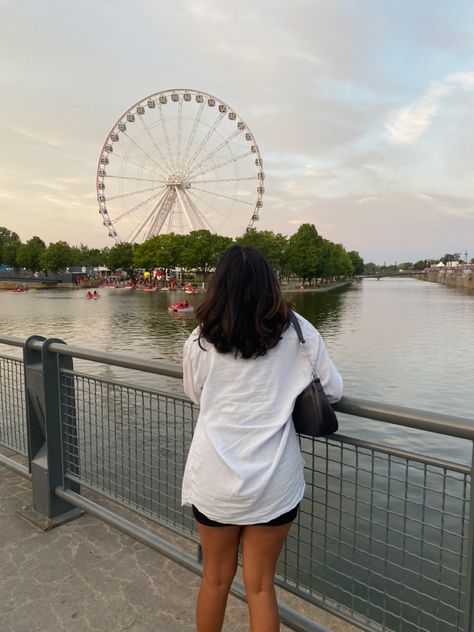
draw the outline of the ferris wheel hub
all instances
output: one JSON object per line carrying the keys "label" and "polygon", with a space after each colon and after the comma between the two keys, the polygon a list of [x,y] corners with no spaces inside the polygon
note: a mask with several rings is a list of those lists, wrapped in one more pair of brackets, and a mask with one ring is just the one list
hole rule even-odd
{"label": "ferris wheel hub", "polygon": [[168,187],[179,188],[177,189],[183,190],[191,188],[191,183],[188,181],[183,179],[181,176],[177,175],[170,175],[168,178],[167,185]]}

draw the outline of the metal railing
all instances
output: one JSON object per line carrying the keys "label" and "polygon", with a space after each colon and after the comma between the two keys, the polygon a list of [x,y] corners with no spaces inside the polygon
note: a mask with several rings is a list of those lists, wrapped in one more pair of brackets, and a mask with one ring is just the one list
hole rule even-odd
{"label": "metal railing", "polygon": [[[290,592],[341,617],[367,631],[406,632],[474,632],[473,601],[473,531],[472,466],[462,465],[338,434],[328,439],[301,438],[301,449],[305,461],[306,493],[277,568],[277,583]],[[90,489],[197,542],[197,536],[191,513],[180,506],[182,472],[199,410],[184,396],[145,387],[133,379],[136,371],[181,378],[180,366],[68,346],[60,341],[32,337],[24,345],[24,382],[16,360],[0,356],[0,443],[24,455],[28,444],[34,509],[53,525],[74,514],[77,507],[89,511],[199,573],[200,561],[80,494],[82,488]],[[345,397],[337,406],[342,422],[346,414],[474,441],[474,421]],[[131,369],[130,382],[109,379],[73,368],[73,358]],[[325,629],[288,608],[282,608],[282,622],[296,630],[319,632]],[[24,341],[0,336],[0,343],[22,346]],[[28,426],[19,410],[25,400],[28,413]],[[234,584],[234,593],[243,598],[242,586]],[[7,466],[14,461],[3,456],[0,461]]]}

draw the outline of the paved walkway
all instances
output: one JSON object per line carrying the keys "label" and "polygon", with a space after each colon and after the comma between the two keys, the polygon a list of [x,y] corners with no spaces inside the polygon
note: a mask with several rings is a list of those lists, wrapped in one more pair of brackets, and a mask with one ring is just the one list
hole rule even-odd
{"label": "paved walkway", "polygon": [[[194,630],[194,605],[199,578],[166,558],[89,515],[45,533],[20,518],[17,511],[31,502],[31,484],[0,465],[0,629],[4,632],[185,632]],[[355,628],[311,606],[285,594],[285,602],[324,624],[333,632],[358,632]],[[224,632],[244,632],[248,630],[246,605],[232,596],[229,601]],[[191,546],[186,540],[170,535],[168,531],[153,527],[171,541],[182,546]],[[282,632],[289,630],[282,626]]]}

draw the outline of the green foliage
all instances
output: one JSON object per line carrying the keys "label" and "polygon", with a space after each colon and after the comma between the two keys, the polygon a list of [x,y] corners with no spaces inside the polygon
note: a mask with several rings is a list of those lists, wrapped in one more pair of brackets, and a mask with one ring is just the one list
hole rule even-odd
{"label": "green foliage", "polygon": [[431,264],[430,260],[419,260],[413,264],[413,269],[418,270],[423,270]]}
{"label": "green foliage", "polygon": [[49,270],[57,273],[64,270],[73,264],[74,257],[72,248],[64,241],[59,241],[50,244],[41,254],[39,262],[40,269]]}
{"label": "green foliage", "polygon": [[364,264],[364,273],[367,274],[375,274],[379,271],[379,266],[376,264],[372,262],[368,262]]}
{"label": "green foliage", "polygon": [[2,257],[5,264],[14,268],[18,268],[17,257],[18,252],[21,246],[20,240],[12,240],[3,245],[3,253]]}
{"label": "green foliage", "polygon": [[[90,248],[82,243],[79,247],[76,246],[72,247],[73,255],[73,265],[76,266],[97,267],[101,265],[106,265],[109,249],[106,249],[102,250],[95,248]],[[103,252],[106,250],[107,253]]]}
{"label": "green foliage", "polygon": [[195,269],[205,274],[209,269],[214,267],[226,248],[232,243],[232,239],[214,234],[205,229],[193,231],[183,237],[182,245],[183,249],[181,257],[181,264],[188,269]]}
{"label": "green foliage", "polygon": [[286,256],[286,252],[288,243],[288,239],[280,233],[276,234],[271,231],[257,231],[254,227],[245,232],[243,236],[236,239],[236,243],[241,245],[253,247],[263,253],[272,267],[280,272],[285,270],[287,261]]}
{"label": "green foliage", "polygon": [[156,268],[163,268],[167,269],[175,267],[182,264],[184,245],[186,236],[172,233],[167,234],[162,234],[151,238],[137,247],[134,253],[133,262],[136,267],[143,268],[149,270]]}
{"label": "green foliage", "polygon": [[39,237],[35,236],[20,246],[17,252],[17,263],[18,267],[22,267],[34,272],[41,270],[41,257],[46,248],[45,243]]}
{"label": "green foliage", "polygon": [[110,270],[115,271],[120,270],[127,271],[132,269],[134,264],[134,247],[132,244],[124,242],[115,245],[108,251],[107,256],[106,264]]}
{"label": "green foliage", "polygon": [[319,235],[314,225],[310,224],[302,224],[296,233],[289,238],[287,250],[286,252],[289,268],[292,272],[304,279],[311,280],[316,277],[322,276],[323,266],[323,239]]}
{"label": "green foliage", "polygon": [[21,243],[18,234],[4,227],[0,227],[0,263],[16,267],[16,253]]}
{"label": "green foliage", "polygon": [[354,271],[353,273],[356,275],[360,275],[364,273],[364,261],[362,257],[360,256],[358,251],[349,251],[348,254],[352,262],[353,267]]}
{"label": "green foliage", "polygon": [[439,260],[441,261],[445,264],[449,262],[459,261],[460,259],[460,253],[456,253],[450,254],[451,253],[447,253]]}

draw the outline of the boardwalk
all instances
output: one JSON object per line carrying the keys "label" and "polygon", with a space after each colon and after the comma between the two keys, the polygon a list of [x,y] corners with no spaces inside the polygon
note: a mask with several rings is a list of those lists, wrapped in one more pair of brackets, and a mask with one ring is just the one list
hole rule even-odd
{"label": "boardwalk", "polygon": [[[3,537],[0,552],[0,615],[2,632],[185,632],[193,630],[194,603],[200,578],[155,552],[88,515],[54,530],[45,533],[33,527],[18,516],[17,510],[31,502],[31,484],[0,465],[0,531]],[[230,596],[224,632],[243,632],[248,629],[246,605]],[[356,628],[303,603],[305,613],[328,626],[332,632],[356,632]],[[301,603],[287,595],[284,600],[296,607]],[[193,546],[181,538],[180,546]],[[168,534],[169,540],[175,542],[177,538]],[[159,529],[161,536],[166,532]]]}

